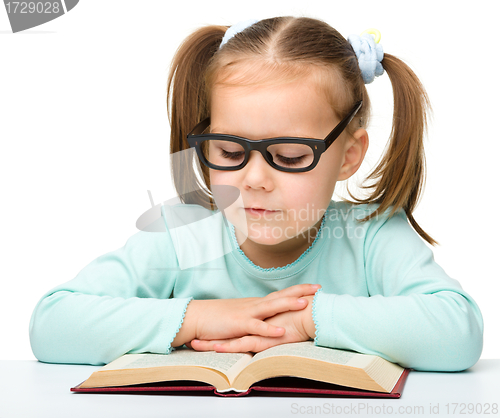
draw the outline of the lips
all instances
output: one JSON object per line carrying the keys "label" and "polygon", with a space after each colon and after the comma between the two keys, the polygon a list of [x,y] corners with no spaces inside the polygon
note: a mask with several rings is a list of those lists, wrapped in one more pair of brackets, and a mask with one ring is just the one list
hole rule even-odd
{"label": "lips", "polygon": [[244,208],[246,209],[255,210],[270,211],[275,212],[276,210],[265,209],[263,208],[256,207],[253,207],[249,208]]}
{"label": "lips", "polygon": [[279,212],[280,211],[274,210],[269,210],[257,208],[245,208],[245,211],[250,214],[255,215],[262,215],[271,214]]}

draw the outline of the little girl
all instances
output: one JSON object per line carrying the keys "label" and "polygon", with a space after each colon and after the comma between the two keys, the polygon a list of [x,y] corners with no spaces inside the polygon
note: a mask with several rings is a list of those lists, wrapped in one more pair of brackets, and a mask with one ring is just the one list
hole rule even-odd
{"label": "little girl", "polygon": [[[182,203],[168,208],[190,219],[205,219],[195,224],[196,232],[181,252],[183,233],[172,224],[163,208],[164,232],[139,231],[121,248],[97,258],[70,281],[49,291],[36,306],[30,324],[31,346],[36,357],[43,362],[105,364],[126,353],[167,353],[184,343],[195,350],[227,352],[261,351],[275,345],[312,339],[316,345],[378,355],[415,370],[456,371],[471,367],[479,359],[482,349],[483,322],[480,310],[472,298],[436,264],[428,244],[436,243],[416,222],[412,214],[423,186],[424,170],[423,138],[426,122],[427,96],[417,77],[404,62],[383,52],[376,32],[345,38],[323,21],[309,18],[279,17],[231,26],[204,26],[190,35],[176,52],[167,84],[172,156],[196,155],[198,173],[184,156],[173,163],[173,179]],[[368,147],[367,127],[370,103],[365,85],[385,71],[391,80],[394,98],[393,128],[386,153],[369,178],[375,180],[369,199],[349,201],[331,201],[336,182],[349,179],[361,165]],[[206,185],[197,187],[197,175]],[[195,261],[186,267],[186,259]]]}

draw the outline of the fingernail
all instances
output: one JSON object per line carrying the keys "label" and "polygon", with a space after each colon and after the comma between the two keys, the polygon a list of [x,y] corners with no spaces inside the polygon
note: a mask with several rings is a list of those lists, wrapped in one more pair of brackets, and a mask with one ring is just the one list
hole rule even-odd
{"label": "fingernail", "polygon": [[317,289],[321,287],[321,285],[317,284],[311,286],[316,289]]}
{"label": "fingernail", "polygon": [[277,327],[276,330],[277,332],[281,332],[284,331],[284,328],[280,327]]}
{"label": "fingernail", "polygon": [[298,302],[302,304],[307,302],[306,299],[301,298],[297,300],[299,301]]}

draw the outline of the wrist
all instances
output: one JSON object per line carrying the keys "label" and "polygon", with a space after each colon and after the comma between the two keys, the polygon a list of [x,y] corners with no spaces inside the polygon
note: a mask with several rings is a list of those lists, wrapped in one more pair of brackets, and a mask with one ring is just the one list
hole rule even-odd
{"label": "wrist", "polygon": [[313,319],[313,314],[312,312],[314,296],[307,296],[303,298],[308,299],[308,304],[306,308],[304,308],[302,318],[302,325],[304,332],[309,338],[314,340],[316,331],[315,325]]}
{"label": "wrist", "polygon": [[196,338],[197,332],[197,309],[199,306],[199,301],[192,299],[187,305],[182,324],[174,339],[171,344],[172,347],[176,347],[181,346],[187,342],[189,342]]}

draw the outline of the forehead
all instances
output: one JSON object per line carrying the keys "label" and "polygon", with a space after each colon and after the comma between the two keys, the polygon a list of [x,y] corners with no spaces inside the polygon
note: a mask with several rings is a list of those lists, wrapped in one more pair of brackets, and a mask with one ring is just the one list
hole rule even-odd
{"label": "forehead", "polygon": [[211,132],[227,133],[250,138],[268,138],[276,136],[310,136],[317,132],[323,132],[331,128],[336,119],[335,115],[330,105],[313,80],[305,78],[301,80],[274,85],[239,86],[217,85],[212,89],[211,104]]}

